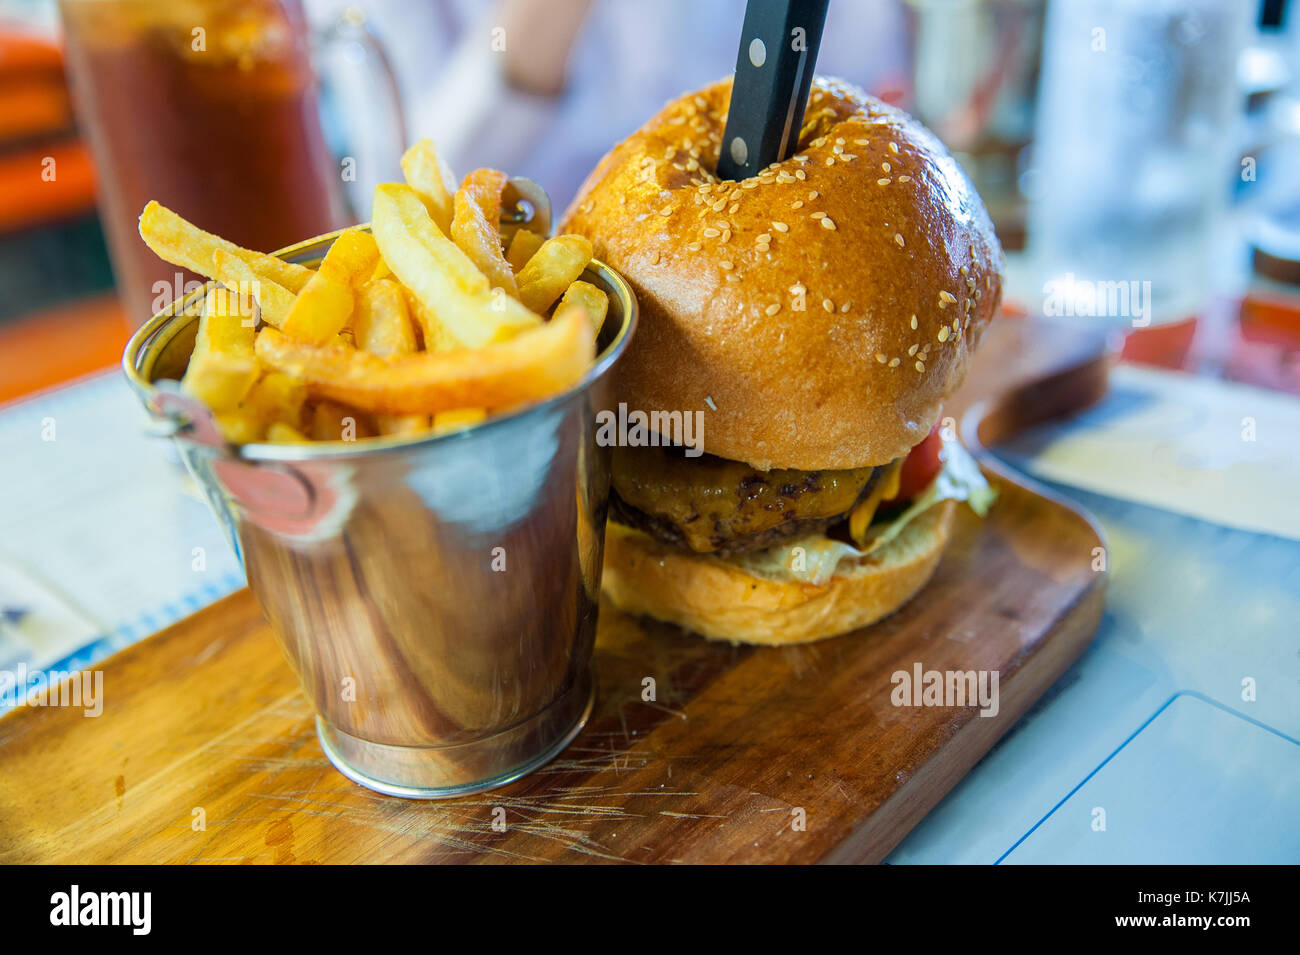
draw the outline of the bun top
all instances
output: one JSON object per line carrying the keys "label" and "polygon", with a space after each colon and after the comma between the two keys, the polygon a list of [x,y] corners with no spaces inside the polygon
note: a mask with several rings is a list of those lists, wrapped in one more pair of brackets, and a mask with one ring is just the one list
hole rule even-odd
{"label": "bun top", "polygon": [[939,416],[942,402],[964,380],[971,353],[1001,300],[1003,257],[986,212],[972,185],[938,140],[911,117],[838,80],[816,77],[795,154],[742,182],[721,181],[714,175],[730,100],[730,79],[674,101],[602,160],[581,188],[558,230],[588,236],[598,256],[627,278],[639,297],[640,326],[619,367],[620,397],[631,410],[704,412],[704,450],[761,468],[838,469],[888,463],[922,440]]}

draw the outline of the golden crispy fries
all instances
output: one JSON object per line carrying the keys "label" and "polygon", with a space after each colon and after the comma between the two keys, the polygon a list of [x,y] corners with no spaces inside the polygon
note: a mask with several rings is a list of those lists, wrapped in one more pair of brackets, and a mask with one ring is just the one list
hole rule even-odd
{"label": "golden crispy fries", "polygon": [[523,228],[519,228],[516,232],[510,243],[506,258],[508,262],[516,273],[522,270],[526,264],[541,246],[545,240],[543,236]]}
{"label": "golden crispy fries", "polygon": [[354,410],[332,401],[324,400],[317,402],[312,411],[310,425],[310,435],[313,440],[322,441],[350,441],[372,436],[376,433],[368,419]]}
{"label": "golden crispy fries", "polygon": [[604,291],[589,283],[582,281],[574,281],[561,298],[559,308],[563,308],[567,305],[577,305],[585,309],[598,335],[604,322],[608,309],[608,297]]}
{"label": "golden crispy fries", "polygon": [[[353,327],[358,347],[380,356],[396,356],[410,354],[417,350],[416,334],[400,287],[394,280],[380,279],[369,283],[358,292],[357,307],[353,317]],[[430,427],[429,415],[378,415],[374,421],[379,434],[411,434],[426,430]]]}
{"label": "golden crispy fries", "polygon": [[217,422],[228,441],[239,444],[261,441],[272,424],[281,422],[297,429],[301,422],[303,406],[308,394],[305,382],[278,371],[270,371],[260,378],[237,408],[217,415]]}
{"label": "golden crispy fries", "polygon": [[266,440],[275,443],[308,443],[312,440],[293,426],[283,422],[274,422],[267,428]]}
{"label": "golden crispy fries", "polygon": [[517,276],[520,301],[533,312],[544,314],[569,285],[581,275],[592,257],[593,251],[590,241],[579,235],[561,235],[545,241]]}
{"label": "golden crispy fries", "polygon": [[502,172],[490,169],[478,169],[466,176],[454,199],[454,213],[450,235],[457,246],[465,253],[494,288],[500,288],[513,297],[518,295],[514,275],[502,252],[501,236],[498,228],[501,209],[501,195],[508,177]]}
{"label": "golden crispy fries", "polygon": [[214,254],[218,249],[241,259],[260,277],[266,278],[295,293],[302,289],[313,274],[312,270],[265,254],[244,249],[226,240],[201,230],[177,214],[155,201],[149,201],[139,219],[139,234],[152,251],[167,262],[186,268],[210,278],[219,279],[215,272]]}
{"label": "golden crispy fries", "polygon": [[551,322],[511,339],[478,349],[439,353],[418,353],[399,358],[385,359],[363,351],[295,343],[273,328],[265,328],[256,340],[256,353],[265,364],[307,381],[312,394],[368,411],[385,414],[431,414],[469,407],[505,408],[552,395],[577,382],[589,367],[595,352],[595,336],[584,309],[574,307],[561,310]]}
{"label": "golden crispy fries", "polygon": [[408,354],[416,351],[416,336],[405,298],[399,285],[390,279],[380,279],[369,282],[359,290],[352,320],[352,329],[357,347],[381,356],[392,356]]}
{"label": "golden crispy fries", "polygon": [[443,171],[432,141],[426,138],[421,140],[407,150],[401,159],[402,170],[408,184],[415,191],[426,208],[432,220],[444,236],[449,236],[454,214],[454,200],[444,181]]}
{"label": "golden crispy fries", "polygon": [[430,142],[424,139],[401,158],[407,183],[378,185],[374,194],[371,232],[348,228],[339,234],[315,270],[245,249],[204,231],[154,201],[140,216],[140,234],[157,255],[220,282],[193,302],[200,319],[182,389],[210,407],[225,438],[232,443],[348,441],[381,435],[412,436],[471,428],[498,411],[550,397],[578,382],[591,366],[610,302],[600,287],[578,280],[591,258],[592,244],[580,236],[545,237],[519,226],[500,231],[501,206],[510,184],[505,173],[489,169],[474,170],[458,188]]}
{"label": "golden crispy fries", "polygon": [[433,421],[429,415],[374,415],[375,427],[380,435],[413,435],[430,430]]}
{"label": "golden crispy fries", "polygon": [[487,417],[487,409],[479,407],[480,408],[463,408],[438,413],[433,418],[433,427],[435,431],[442,432],[461,429],[478,423]]}
{"label": "golden crispy fries", "polygon": [[224,288],[210,287],[207,292],[193,350],[181,384],[182,389],[203,402],[216,413],[234,408],[244,399],[259,377],[259,365],[254,353],[254,319],[249,303],[241,303],[240,297]]}
{"label": "golden crispy fries", "polygon": [[239,256],[218,248],[214,253],[214,277],[229,289],[243,296],[251,295],[256,302],[261,319],[267,323],[278,327],[282,324],[294,301],[294,295],[286,289],[268,278],[261,276]]}
{"label": "golden crispy fries", "polygon": [[352,313],[355,303],[354,288],[370,278],[379,257],[378,247],[372,235],[351,228],[339,235],[326,254],[318,269],[298,295],[280,327],[285,333],[295,340],[312,343],[325,342],[342,330]]}
{"label": "golden crispy fries", "polygon": [[504,293],[493,293],[489,282],[462,250],[437,229],[413,189],[396,183],[376,186],[372,216],[372,229],[385,261],[421,305],[428,309],[457,345],[474,348],[510,338],[541,323],[541,318]]}

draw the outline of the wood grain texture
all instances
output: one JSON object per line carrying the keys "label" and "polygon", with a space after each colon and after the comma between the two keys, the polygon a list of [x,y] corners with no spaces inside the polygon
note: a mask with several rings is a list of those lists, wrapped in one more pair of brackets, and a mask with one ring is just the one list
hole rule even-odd
{"label": "wood grain texture", "polygon": [[[412,802],[376,795],[346,780],[325,760],[315,736],[311,711],[249,592],[243,590],[105,662],[103,715],[87,719],[78,708],[21,708],[0,721],[0,862],[267,862],[288,863],[597,861],[747,863],[868,862],[880,860],[1001,737],[1089,643],[1103,608],[1104,575],[1091,570],[1100,535],[1086,517],[996,468],[1000,500],[983,522],[962,508],[951,544],[929,586],[900,612],[866,631],[809,645],[771,649],[715,645],[671,627],[635,620],[603,606],[595,657],[597,708],[587,727],[558,759],[531,776],[496,791],[442,802]],[[1094,350],[1024,380],[1003,377],[1003,400],[978,404],[965,430],[985,440],[1035,416],[1023,409],[1023,394],[1058,411],[1066,391],[1085,403],[1105,369]],[[995,717],[976,716],[976,708],[895,707],[890,674],[918,663],[935,670],[998,670],[1001,707]],[[656,700],[641,699],[646,677],[656,680]],[[505,832],[492,828],[497,809],[503,810]],[[801,809],[806,829],[792,826]]]}
{"label": "wood grain texture", "polygon": [[[557,760],[534,775],[497,791],[445,802],[415,803],[371,794],[332,770],[317,744],[310,710],[250,595],[244,590],[112,658],[104,665],[104,714],[87,719],[76,709],[23,709],[0,721],[0,862],[390,862],[507,861],[760,862],[875,861],[882,857],[984,753],[1088,643],[1101,611],[1102,578],[1090,568],[1094,529],[1072,511],[1015,485],[1002,482],[1002,497],[986,522],[963,513],[952,545],[930,586],[900,613],[868,631],[797,648],[751,649],[713,645],[670,627],[643,624],[604,606],[594,666],[599,683],[597,710],[585,731]],[[892,706],[890,674],[916,662],[928,669],[999,669],[1000,713],[992,719],[973,710]],[[643,678],[656,679],[657,701],[641,701]],[[494,807],[505,809],[506,832],[492,831]],[[807,831],[792,830],[796,807],[806,812]],[[205,829],[194,830],[195,810],[203,810]]]}

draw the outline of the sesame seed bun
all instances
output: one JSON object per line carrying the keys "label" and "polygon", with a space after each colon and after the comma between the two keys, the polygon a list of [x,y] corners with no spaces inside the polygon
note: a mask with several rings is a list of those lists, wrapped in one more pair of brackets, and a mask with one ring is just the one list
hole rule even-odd
{"label": "sesame seed bun", "polygon": [[796,154],[744,182],[719,182],[714,175],[730,97],[730,79],[675,101],[607,155],[587,179],[559,227],[589,237],[597,255],[627,278],[637,293],[641,324],[620,366],[620,397],[632,410],[704,411],[704,450],[757,468],[842,469],[889,463],[921,441],[938,418],[943,401],[965,377],[970,355],[1001,300],[1003,258],[987,214],[972,185],[938,140],[907,115],[838,80],[816,78]]}
{"label": "sesame seed bun", "polygon": [[603,589],[618,609],[674,623],[711,639],[762,645],[790,645],[847,633],[878,621],[907,603],[933,575],[948,539],[957,504],[949,499],[931,508],[910,522],[899,536],[857,565],[845,567],[823,585],[753,575],[728,560],[692,553],[612,523],[606,535]]}

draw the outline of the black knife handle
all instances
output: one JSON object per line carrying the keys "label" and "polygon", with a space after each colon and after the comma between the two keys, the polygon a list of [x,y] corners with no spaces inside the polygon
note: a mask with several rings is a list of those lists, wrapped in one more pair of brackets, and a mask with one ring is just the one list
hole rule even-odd
{"label": "black knife handle", "polygon": [[728,117],[716,174],[722,179],[741,180],[755,175],[767,166],[788,157],[795,148],[806,107],[829,0],[748,0],[738,52]]}

